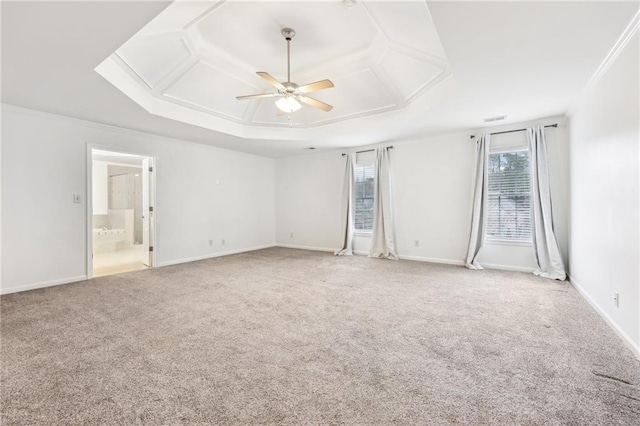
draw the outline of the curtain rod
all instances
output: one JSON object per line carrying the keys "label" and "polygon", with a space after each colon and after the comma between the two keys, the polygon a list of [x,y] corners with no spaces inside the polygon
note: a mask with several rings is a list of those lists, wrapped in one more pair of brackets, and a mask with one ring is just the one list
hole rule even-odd
{"label": "curtain rod", "polygon": [[[358,151],[354,152],[357,154],[362,153],[375,151],[375,149],[367,149],[369,150]],[[384,147],[387,149],[392,149],[394,148],[391,144],[391,146]],[[343,156],[348,155],[345,153],[340,154]]]}
{"label": "curtain rod", "polygon": [[[500,132],[490,133],[490,135],[494,135],[510,133],[524,131],[528,130],[526,129],[517,129],[513,130],[503,131]],[[546,128],[552,128],[550,127],[557,128],[558,126],[558,124],[556,123],[553,124],[544,126]],[[473,139],[477,136],[471,134],[470,138]]]}

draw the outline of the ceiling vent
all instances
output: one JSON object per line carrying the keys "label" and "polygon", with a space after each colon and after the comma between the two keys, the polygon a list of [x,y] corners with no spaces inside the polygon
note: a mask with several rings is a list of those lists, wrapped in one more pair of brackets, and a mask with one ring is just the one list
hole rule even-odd
{"label": "ceiling vent", "polygon": [[484,120],[485,123],[491,122],[504,120],[507,116],[505,115],[501,115],[503,116],[498,116],[486,118]]}

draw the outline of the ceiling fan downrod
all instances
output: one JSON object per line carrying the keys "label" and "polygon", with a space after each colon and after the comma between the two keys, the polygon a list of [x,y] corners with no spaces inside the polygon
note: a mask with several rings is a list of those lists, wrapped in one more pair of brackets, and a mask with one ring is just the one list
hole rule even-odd
{"label": "ceiling fan downrod", "polygon": [[290,72],[290,43],[295,34],[294,30],[288,27],[281,29],[281,33],[287,41],[287,81],[282,83],[266,72],[260,71],[256,73],[278,91],[275,93],[265,93],[252,95],[236,96],[236,99],[240,100],[270,98],[277,97],[276,106],[279,110],[285,113],[290,114],[301,108],[301,103],[329,112],[333,107],[330,105],[308,96],[308,94],[317,91],[334,87],[334,85],[330,80],[326,79],[318,81],[301,86],[291,81]]}
{"label": "ceiling fan downrod", "polygon": [[290,43],[292,39],[295,35],[295,31],[293,29],[289,28],[283,28],[281,31],[282,35],[284,36],[287,41],[287,83],[291,83],[290,76]]}

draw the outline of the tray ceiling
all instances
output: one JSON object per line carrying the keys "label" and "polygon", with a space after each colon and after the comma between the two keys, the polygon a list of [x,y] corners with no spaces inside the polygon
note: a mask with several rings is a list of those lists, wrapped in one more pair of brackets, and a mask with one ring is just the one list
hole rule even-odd
{"label": "tray ceiling", "polygon": [[[426,3],[422,1],[391,2],[359,1],[349,9],[341,1],[281,2],[228,0],[224,1],[174,2],[96,68],[101,75],[148,111],[157,115],[242,137],[265,139],[299,139],[321,127],[324,134],[341,131],[337,123],[392,111],[401,111],[418,98],[429,96],[429,91],[450,75],[449,66]],[[313,93],[312,97],[335,106],[329,113],[305,106],[289,118],[278,114],[273,99],[238,101],[235,97],[239,95],[274,92],[273,88],[256,75],[256,71],[266,71],[281,81],[286,81],[286,42],[279,32],[286,26],[297,31],[291,43],[291,79],[300,85],[327,78],[334,82],[335,88]]]}
{"label": "tray ceiling", "polygon": [[[12,105],[177,139],[266,156],[282,157],[405,140],[416,141],[431,136],[457,132],[476,133],[489,126],[505,126],[546,117],[562,115],[573,105],[577,106],[592,77],[605,68],[625,29],[638,23],[638,2],[556,2],[436,1],[432,2],[365,0],[347,11],[340,0],[313,0],[336,5],[332,12],[337,16],[375,16],[379,22],[368,23],[389,45],[388,53],[371,67],[359,67],[366,57],[356,54],[324,58],[320,66],[304,56],[324,49],[323,38],[352,40],[363,29],[354,25],[345,33],[338,32],[331,23],[339,20],[329,13],[318,19],[299,14],[290,19],[284,15],[248,22],[241,17],[227,24],[217,33],[227,49],[246,49],[254,53],[242,61],[216,47],[202,43],[197,51],[193,37],[196,19],[204,19],[209,8],[241,5],[243,13],[254,13],[254,7],[267,7],[268,2],[232,2],[225,3],[138,1],[2,2],[2,100],[4,107]],[[212,52],[217,62],[210,64],[264,91],[269,88],[253,72],[263,70],[282,78],[286,72],[286,45],[278,30],[287,25],[298,30],[292,46],[292,77],[301,83],[329,77],[338,85],[322,94],[339,93],[344,84],[322,64],[331,62],[344,71],[344,78],[359,72],[384,80],[391,71],[387,61],[400,68],[394,57],[397,51],[410,57],[417,51],[428,59],[446,54],[448,75],[415,95],[405,106],[315,125],[299,123],[303,115],[294,115],[294,129],[278,122],[271,109],[264,114],[277,124],[263,125],[255,102],[255,121],[247,124],[183,105],[188,90],[208,90],[195,88],[166,85],[172,73],[181,71],[181,64]],[[146,68],[145,56],[127,49],[139,40],[148,44],[170,75],[154,74],[154,67]],[[396,97],[410,97],[417,73],[393,81]],[[435,25],[411,25],[412,20],[426,19],[413,10],[424,8]],[[113,53],[120,48],[122,57],[138,64],[139,77]],[[217,93],[206,100],[205,108],[216,109]],[[487,124],[484,118],[506,115],[506,120]],[[318,69],[306,76],[303,59]],[[237,105],[235,89],[226,105],[231,108]],[[378,39],[374,37],[365,52],[374,50]],[[203,69],[193,68],[194,75],[208,72],[206,64]],[[336,115],[350,104],[334,106]],[[364,96],[380,96],[361,87]],[[403,25],[385,26],[385,19]],[[165,91],[176,99],[169,100],[160,93]],[[97,64],[108,81],[94,70]],[[243,72],[231,72],[235,63]],[[317,151],[304,151],[313,145]]]}

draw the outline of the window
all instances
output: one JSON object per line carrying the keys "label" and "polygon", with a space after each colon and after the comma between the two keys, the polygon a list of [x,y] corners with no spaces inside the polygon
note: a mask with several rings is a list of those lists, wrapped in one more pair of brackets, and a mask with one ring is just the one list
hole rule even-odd
{"label": "window", "polygon": [[502,241],[532,242],[531,205],[530,155],[527,150],[506,152],[489,154],[488,172],[487,223],[486,234],[487,240]]}
{"label": "window", "polygon": [[354,184],[355,202],[355,231],[372,231],[373,225],[374,184],[374,165],[370,164],[364,165],[356,164],[355,169],[355,180]]}

